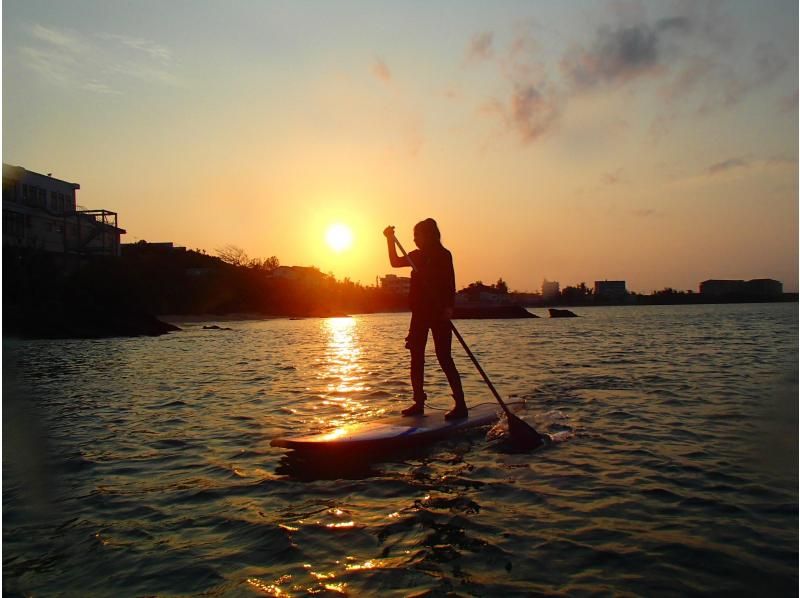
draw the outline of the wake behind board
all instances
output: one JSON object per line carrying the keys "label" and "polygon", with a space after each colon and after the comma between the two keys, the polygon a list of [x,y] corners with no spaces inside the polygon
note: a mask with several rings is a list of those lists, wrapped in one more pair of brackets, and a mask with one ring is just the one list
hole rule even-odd
{"label": "wake behind board", "polygon": [[470,409],[468,418],[450,421],[444,419],[444,411],[429,411],[421,416],[406,417],[396,416],[369,422],[356,423],[338,428],[326,433],[300,436],[282,437],[271,440],[271,446],[307,452],[312,451],[385,451],[398,450],[422,444],[466,430],[495,423],[499,417],[499,406],[490,404],[483,404]]}

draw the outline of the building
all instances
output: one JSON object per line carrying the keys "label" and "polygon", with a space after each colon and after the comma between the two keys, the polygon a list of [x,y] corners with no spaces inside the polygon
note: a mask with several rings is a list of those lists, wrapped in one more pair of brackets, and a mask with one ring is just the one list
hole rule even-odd
{"label": "building", "polygon": [[457,292],[455,301],[458,306],[494,306],[509,305],[513,303],[512,298],[507,291],[501,290],[493,286],[488,286],[481,283],[473,283]]}
{"label": "building", "polygon": [[380,285],[381,289],[387,292],[400,295],[408,295],[410,291],[410,287],[411,281],[410,277],[403,277],[391,274],[389,274],[384,277],[380,278]]}
{"label": "building", "polygon": [[741,280],[718,280],[712,279],[701,282],[699,289],[702,296],[715,299],[734,298],[757,299],[771,299],[780,298],[783,293],[782,283],[776,280],[768,279],[755,279],[747,281]]}
{"label": "building", "polygon": [[143,240],[133,243],[123,243],[121,246],[121,255],[133,255],[140,254],[152,255],[156,254],[161,255],[171,254],[177,252],[186,252],[186,247],[182,246],[175,246],[173,242],[148,242]]}
{"label": "building", "polygon": [[559,282],[555,281],[549,281],[545,279],[542,284],[542,300],[546,302],[553,301],[558,299],[560,295],[560,289]]}
{"label": "building", "polygon": [[595,281],[594,286],[594,293],[595,299],[616,301],[617,300],[623,300],[627,297],[626,281],[611,281],[605,280],[603,281]]}
{"label": "building", "polygon": [[33,248],[53,253],[85,255],[94,254],[120,256],[120,238],[126,231],[118,227],[117,213],[102,209],[90,210],[78,209],[76,201],[76,191],[81,188],[79,184],[65,181],[4,163],[2,178],[3,216],[3,242],[4,246]]}
{"label": "building", "polygon": [[271,277],[275,278],[295,281],[312,282],[321,281],[329,276],[324,274],[316,267],[290,266],[279,266],[270,273]]}

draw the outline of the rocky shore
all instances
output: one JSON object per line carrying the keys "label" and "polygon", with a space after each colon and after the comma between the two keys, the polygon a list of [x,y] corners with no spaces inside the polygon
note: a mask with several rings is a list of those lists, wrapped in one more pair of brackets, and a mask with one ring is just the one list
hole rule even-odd
{"label": "rocky shore", "polygon": [[3,336],[33,339],[93,339],[117,337],[158,336],[182,329],[177,326],[164,322],[147,313],[119,311],[115,312],[78,310],[66,313],[58,308],[50,311],[13,309],[4,309],[3,322]]}
{"label": "rocky shore", "polygon": [[531,318],[538,318],[538,316],[529,312],[523,307],[516,305],[504,305],[502,306],[459,306],[454,309],[453,319],[508,319]]}

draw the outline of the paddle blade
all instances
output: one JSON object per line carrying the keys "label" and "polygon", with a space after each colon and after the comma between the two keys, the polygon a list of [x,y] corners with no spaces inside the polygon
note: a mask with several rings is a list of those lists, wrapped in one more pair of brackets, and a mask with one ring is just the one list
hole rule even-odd
{"label": "paddle blade", "polygon": [[507,419],[510,443],[516,450],[531,450],[539,447],[545,444],[546,438],[525,422],[511,413],[506,413]]}

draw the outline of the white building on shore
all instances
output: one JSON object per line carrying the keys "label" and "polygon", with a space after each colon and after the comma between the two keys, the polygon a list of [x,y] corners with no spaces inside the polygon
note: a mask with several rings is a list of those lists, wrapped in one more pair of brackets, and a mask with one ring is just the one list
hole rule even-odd
{"label": "white building on shore", "polygon": [[77,209],[76,192],[81,185],[3,163],[2,179],[3,217],[3,245],[15,247],[27,247],[53,253],[86,255],[90,254],[120,256],[120,238],[126,231],[118,227],[117,213],[102,209],[93,210]]}
{"label": "white building on shore", "polygon": [[549,281],[545,279],[542,284],[542,300],[548,302],[553,301],[558,299],[560,295],[560,287],[559,282],[555,281]]}
{"label": "white building on shore", "polygon": [[409,294],[411,281],[410,277],[403,277],[392,274],[388,274],[380,279],[380,285],[383,290],[394,294],[405,295]]}

